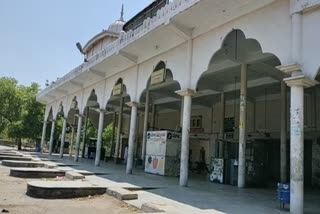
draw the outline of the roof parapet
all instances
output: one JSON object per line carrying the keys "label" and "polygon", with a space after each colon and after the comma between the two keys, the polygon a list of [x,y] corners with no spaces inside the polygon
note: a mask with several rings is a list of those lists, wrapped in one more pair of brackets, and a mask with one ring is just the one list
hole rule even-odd
{"label": "roof parapet", "polygon": [[37,95],[37,100],[40,100],[47,95],[50,91],[54,90],[59,87],[63,84],[71,80],[82,73],[89,72],[89,69],[107,58],[117,53],[122,49],[136,40],[140,38],[161,25],[165,24],[169,20],[176,15],[181,12],[187,9],[202,0],[173,0],[157,11],[157,15],[152,18],[148,18],[144,20],[143,24],[139,27],[133,30],[126,32],[121,32],[119,38],[113,42],[109,44],[102,50],[93,56],[87,59],[87,61],[78,66],[49,86],[41,91]]}

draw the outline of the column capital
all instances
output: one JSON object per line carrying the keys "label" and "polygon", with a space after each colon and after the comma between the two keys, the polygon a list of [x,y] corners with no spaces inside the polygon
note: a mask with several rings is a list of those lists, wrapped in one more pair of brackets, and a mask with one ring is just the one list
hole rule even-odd
{"label": "column capital", "polygon": [[78,117],[84,117],[84,115],[82,114],[76,113],[78,114],[74,114]]}
{"label": "column capital", "polygon": [[296,64],[285,65],[277,66],[276,67],[277,69],[281,71],[285,74],[290,75],[294,73],[301,72],[301,65],[296,63]]}
{"label": "column capital", "polygon": [[127,102],[126,105],[130,107],[135,107],[133,106],[138,107],[139,103],[137,102]]}
{"label": "column capital", "polygon": [[319,83],[315,80],[314,80],[307,78],[304,74],[300,74],[300,75],[293,76],[288,78],[285,78],[284,81],[289,87],[294,87],[294,86],[307,88],[310,87],[317,85]]}
{"label": "column capital", "polygon": [[108,111],[105,109],[99,109],[99,113],[100,112],[106,113]]}
{"label": "column capital", "polygon": [[190,89],[183,89],[185,90],[181,90],[175,91],[175,93],[181,96],[193,96],[197,94],[198,93],[194,90]]}

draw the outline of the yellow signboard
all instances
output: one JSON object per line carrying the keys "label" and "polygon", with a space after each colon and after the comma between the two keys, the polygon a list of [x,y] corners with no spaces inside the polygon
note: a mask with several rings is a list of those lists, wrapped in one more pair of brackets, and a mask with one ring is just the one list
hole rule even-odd
{"label": "yellow signboard", "polygon": [[113,87],[112,95],[114,96],[121,95],[123,90],[122,83],[118,84]]}
{"label": "yellow signboard", "polygon": [[163,83],[165,80],[165,68],[163,68],[159,70],[153,72],[151,76],[151,85],[160,84],[158,83]]}

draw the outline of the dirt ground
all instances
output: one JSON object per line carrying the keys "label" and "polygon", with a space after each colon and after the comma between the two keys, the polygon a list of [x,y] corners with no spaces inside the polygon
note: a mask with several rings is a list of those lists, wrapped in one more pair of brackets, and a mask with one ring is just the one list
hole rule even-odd
{"label": "dirt ground", "polygon": [[51,200],[35,199],[25,195],[28,179],[23,179],[11,177],[9,175],[9,168],[0,165],[0,213],[5,213],[4,210],[8,210],[10,214],[94,214],[125,214],[140,213],[137,209],[127,206],[126,204],[106,195],[75,199]]}

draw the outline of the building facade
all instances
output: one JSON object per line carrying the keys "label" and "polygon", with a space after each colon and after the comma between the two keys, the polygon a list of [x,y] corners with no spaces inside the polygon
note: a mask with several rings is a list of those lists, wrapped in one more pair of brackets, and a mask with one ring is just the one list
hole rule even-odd
{"label": "building facade", "polygon": [[[127,26],[122,16],[106,30],[92,38],[84,47],[85,62],[36,95],[38,100],[46,105],[42,142],[44,148],[47,123],[51,122],[51,136],[48,145],[51,154],[55,122],[59,115],[63,115],[62,148],[66,137],[65,130],[69,124],[72,128],[71,142],[75,151],[74,157],[77,162],[81,146],[81,131],[85,118],[89,118],[98,131],[96,146],[95,164],[99,165],[101,157],[102,133],[104,128],[111,123],[118,128],[111,156],[116,160],[124,156],[124,149],[127,145],[126,173],[132,174],[134,159],[140,159],[144,161],[148,130],[173,130],[181,133],[181,145],[179,158],[180,174],[180,186],[187,186],[193,164],[204,156],[206,164],[211,165],[214,159],[224,159],[226,165],[232,165],[236,172],[232,177],[237,179],[223,183],[237,184],[240,189],[246,186],[280,182],[291,182],[291,213],[302,213],[304,186],[320,186],[320,117],[318,111],[320,103],[318,81],[318,76],[320,65],[320,6],[320,0],[251,0],[243,1],[227,0],[223,1],[201,0],[174,0],[159,4],[158,11],[152,16],[148,14],[141,24],[132,19]],[[143,16],[139,13],[137,19]]]}

